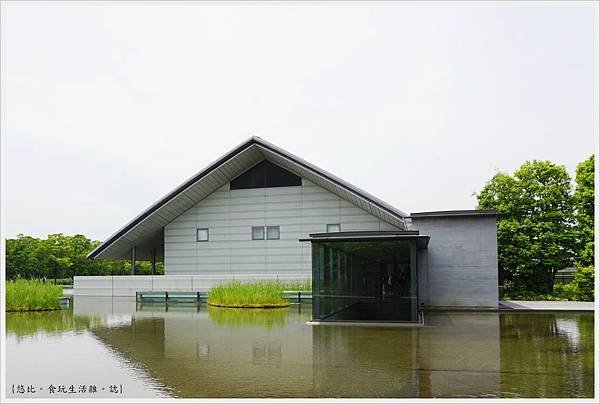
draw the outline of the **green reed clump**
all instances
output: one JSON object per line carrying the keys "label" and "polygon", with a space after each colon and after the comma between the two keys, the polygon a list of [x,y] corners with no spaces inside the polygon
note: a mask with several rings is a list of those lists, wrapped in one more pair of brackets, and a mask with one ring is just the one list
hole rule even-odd
{"label": "green reed clump", "polygon": [[60,309],[59,299],[62,294],[62,287],[36,280],[17,279],[17,280],[6,282],[6,311],[26,311],[49,310],[56,310]]}
{"label": "green reed clump", "polygon": [[312,289],[312,281],[310,280],[304,280],[306,281],[285,282],[283,285],[285,291],[311,291]]}
{"label": "green reed clump", "polygon": [[289,306],[289,301],[283,296],[284,288],[284,284],[279,282],[254,282],[244,283],[237,281],[231,283],[218,285],[212,288],[209,292],[207,303],[212,306],[247,308],[272,308]]}

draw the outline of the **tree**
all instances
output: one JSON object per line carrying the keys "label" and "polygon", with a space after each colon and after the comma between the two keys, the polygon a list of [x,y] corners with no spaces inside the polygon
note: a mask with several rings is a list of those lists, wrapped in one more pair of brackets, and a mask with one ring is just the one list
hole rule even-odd
{"label": "tree", "polygon": [[571,193],[570,178],[564,166],[560,166],[548,161],[526,161],[512,176],[506,173],[497,173],[484,187],[478,196],[478,209],[494,209],[504,215],[499,218],[498,227],[498,251],[499,279],[509,292],[523,292],[548,293],[552,291],[555,272],[568,265],[572,254],[574,237],[573,224],[573,199]]}
{"label": "tree", "polygon": [[594,167],[594,154],[577,166],[575,179],[576,185],[574,197],[577,225],[576,224],[577,234],[576,258],[578,266],[592,266],[594,263]]}
{"label": "tree", "polygon": [[38,265],[38,271],[43,273],[38,273],[36,277],[47,276],[55,279],[68,277],[73,264],[72,259],[72,247],[70,242],[70,238],[60,234],[50,234],[46,240],[42,240],[38,247],[34,253],[37,259]]}
{"label": "tree", "polygon": [[[107,260],[88,260],[86,255],[101,243],[91,240],[83,235],[78,234],[71,236],[60,234],[49,235],[45,240],[19,234],[16,239],[6,239],[6,275],[8,279],[20,278],[69,278],[79,275],[130,275],[130,265],[129,261]],[[150,262],[138,261],[136,267],[136,274],[152,274]],[[163,263],[157,263],[157,269],[156,274],[164,274],[164,268]]]}
{"label": "tree", "polygon": [[37,276],[36,271],[39,267],[34,252],[39,246],[40,240],[32,237],[19,234],[16,239],[6,239],[6,277],[10,279],[18,277],[29,278]]}

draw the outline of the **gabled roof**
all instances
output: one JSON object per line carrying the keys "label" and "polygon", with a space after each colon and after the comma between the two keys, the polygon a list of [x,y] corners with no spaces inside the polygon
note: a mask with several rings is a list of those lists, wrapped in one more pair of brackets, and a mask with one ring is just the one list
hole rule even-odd
{"label": "gabled roof", "polygon": [[163,227],[169,223],[212,193],[256,164],[266,159],[315,184],[331,192],[381,219],[402,229],[406,229],[405,219],[408,215],[364,191],[294,155],[258,137],[252,137],[247,140],[186,181],[141,213],[111,236],[89,254],[87,258],[118,259],[128,258],[132,247],[136,246],[136,254],[139,260],[149,259],[152,248],[156,248],[158,258],[162,258],[163,240]]}

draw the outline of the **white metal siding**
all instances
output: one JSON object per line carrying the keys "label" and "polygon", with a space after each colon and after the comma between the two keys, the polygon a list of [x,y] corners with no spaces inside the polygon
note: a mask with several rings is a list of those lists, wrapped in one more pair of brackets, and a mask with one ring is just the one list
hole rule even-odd
{"label": "white metal siding", "polygon": [[[222,187],[165,226],[165,274],[170,275],[200,274],[204,275],[221,274],[242,275],[259,274],[304,275],[308,278],[311,273],[311,251],[309,243],[300,243],[298,239],[306,237],[311,233],[326,232],[326,224],[340,223],[342,231],[375,230],[385,230],[398,229],[328,191],[304,179],[301,187],[285,187],[230,190],[228,184]],[[280,226],[280,240],[251,240],[251,226]],[[209,228],[209,242],[196,242],[196,228]]]}

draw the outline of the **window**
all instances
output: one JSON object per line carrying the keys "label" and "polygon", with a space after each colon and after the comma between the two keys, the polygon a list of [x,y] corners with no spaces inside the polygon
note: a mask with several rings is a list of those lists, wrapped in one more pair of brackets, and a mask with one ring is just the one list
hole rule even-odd
{"label": "window", "polygon": [[253,226],[251,229],[252,236],[252,240],[264,240],[265,238],[269,240],[275,240],[280,239],[280,226]]}
{"label": "window", "polygon": [[267,239],[270,240],[275,240],[280,238],[280,227],[278,226],[267,226]]}
{"label": "window", "polygon": [[340,224],[327,224],[326,227],[326,232],[329,233],[340,232]]}
{"label": "window", "polygon": [[200,242],[204,242],[209,241],[209,229],[207,228],[201,228],[197,229],[197,241]]}
{"label": "window", "polygon": [[264,240],[264,227],[260,226],[262,227],[252,227],[252,240]]}

